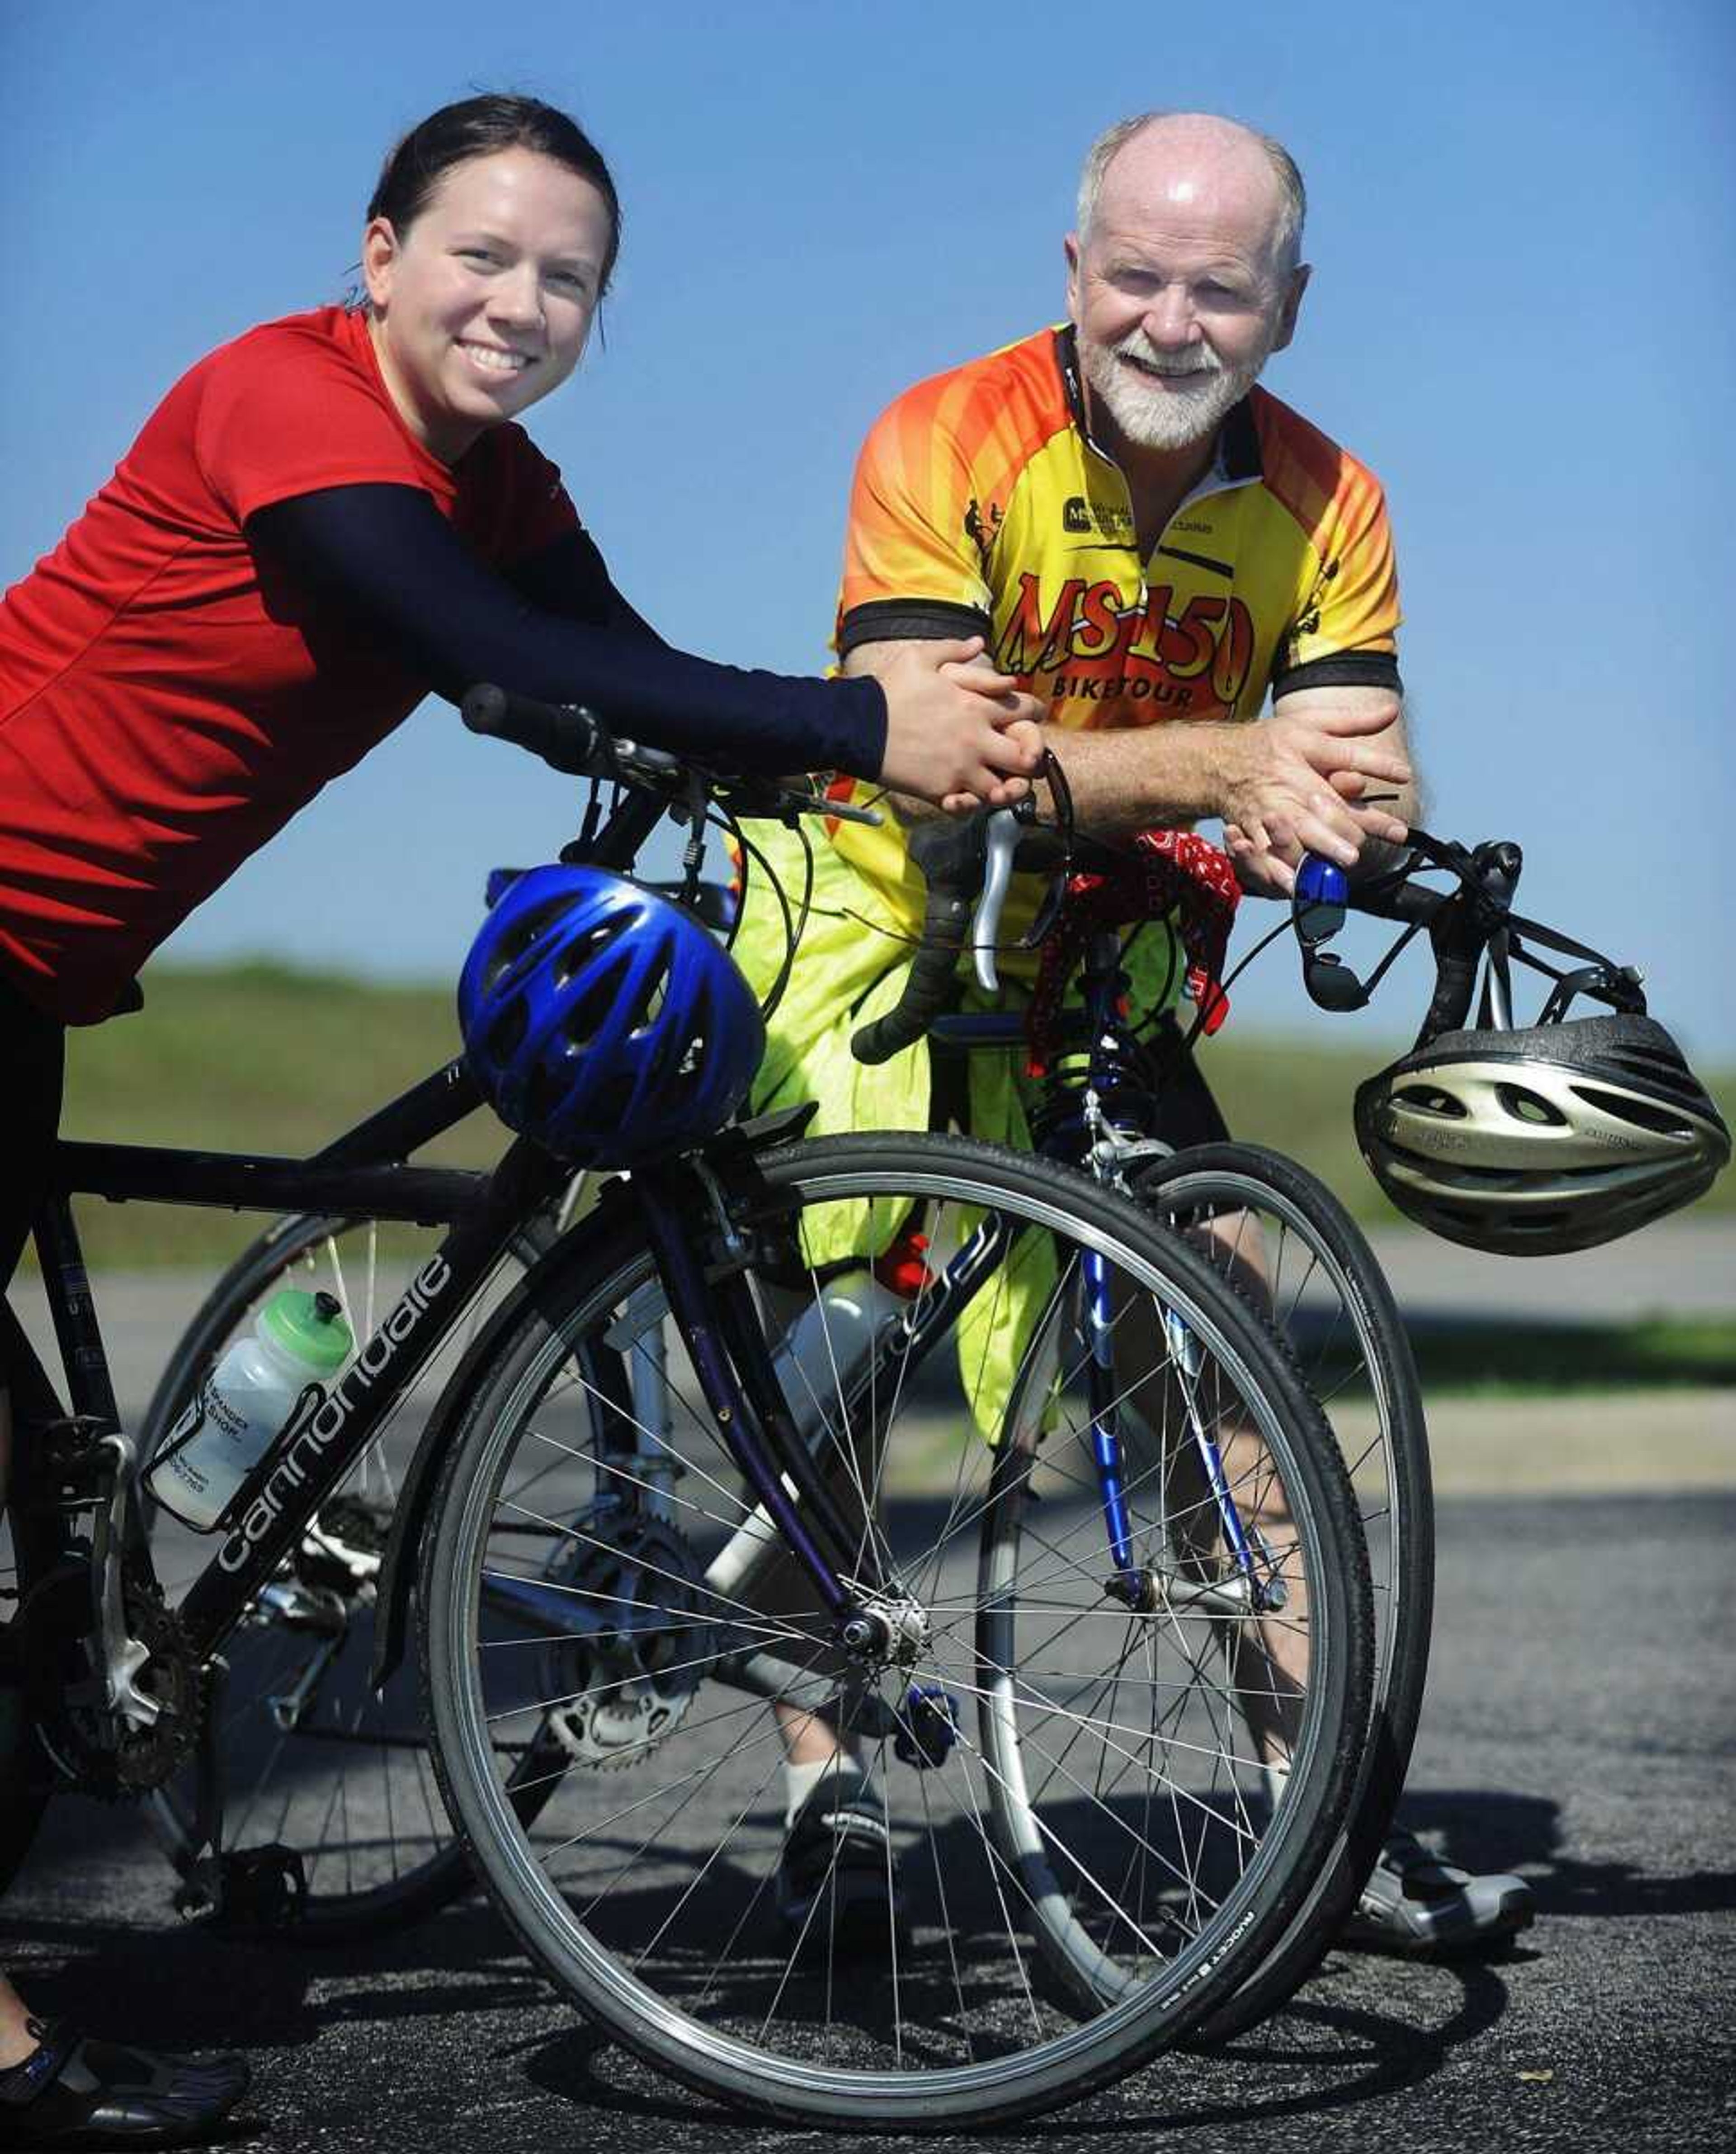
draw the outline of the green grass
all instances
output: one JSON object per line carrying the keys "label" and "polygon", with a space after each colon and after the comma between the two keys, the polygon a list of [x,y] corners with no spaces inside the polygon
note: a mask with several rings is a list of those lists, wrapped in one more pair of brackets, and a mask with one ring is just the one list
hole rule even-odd
{"label": "green grass", "polygon": [[[65,1131],[70,1136],[295,1155],[315,1149],[457,1051],[452,995],[445,988],[385,986],[256,964],[210,970],[151,968],[143,1012],[71,1035]],[[1401,1223],[1361,1164],[1352,1136],[1350,1106],[1356,1085],[1396,1050],[1373,1039],[1352,1045],[1274,1036],[1232,1027],[1200,1049],[1202,1066],[1237,1136],[1275,1146],[1320,1174],[1366,1226]],[[202,1261],[241,1247],[254,1222],[162,1207],[90,1205],[84,1220],[92,1262],[111,1266]],[[452,1162],[483,1165],[498,1154],[503,1134],[487,1115],[475,1115],[430,1156]],[[1736,1209],[1736,1173],[1726,1173],[1703,1203],[1716,1210]],[[1727,1117],[1736,1120],[1736,1071],[1710,1080]]]}
{"label": "green grass", "polygon": [[[1412,1327],[1412,1338],[1426,1400],[1452,1392],[1523,1396],[1667,1388],[1727,1387],[1736,1384],[1736,1317],[1653,1320],[1629,1324],[1502,1323],[1483,1319],[1454,1320]],[[1311,1371],[1322,1391],[1329,1389],[1328,1371]]]}
{"label": "green grass", "polygon": [[[69,1034],[64,1134],[70,1137],[294,1156],[313,1152],[449,1059],[460,1045],[452,994],[435,988],[385,986],[258,963],[208,971],[151,969],[142,1012]],[[260,1217],[152,1205],[113,1206],[91,1199],[79,1208],[79,1226],[92,1266],[115,1268],[221,1261],[242,1248],[263,1222]],[[492,1116],[477,1113],[421,1157],[447,1164],[488,1165],[501,1152],[506,1135]]]}

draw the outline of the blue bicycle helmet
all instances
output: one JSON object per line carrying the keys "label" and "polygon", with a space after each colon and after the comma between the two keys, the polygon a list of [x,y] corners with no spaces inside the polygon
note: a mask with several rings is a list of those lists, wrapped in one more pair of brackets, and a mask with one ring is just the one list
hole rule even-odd
{"label": "blue bicycle helmet", "polygon": [[625,1168],[697,1142],[722,1128],[741,1103],[764,1052],[764,1024],[751,990],[729,957],[687,911],[621,878],[598,869],[549,865],[518,875],[496,902],[472,945],[458,986],[458,1012],[469,1067],[502,1120],[576,1164]]}

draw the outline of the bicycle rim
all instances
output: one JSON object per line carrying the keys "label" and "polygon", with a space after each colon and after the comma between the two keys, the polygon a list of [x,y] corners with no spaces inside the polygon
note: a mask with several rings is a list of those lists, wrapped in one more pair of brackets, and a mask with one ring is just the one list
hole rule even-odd
{"label": "bicycle rim", "polygon": [[1276,2007],[1317,1964],[1376,1855],[1409,1764],[1426,1682],[1432,1600],[1433,1538],[1432,1488],[1424,1411],[1413,1357],[1398,1309],[1366,1239],[1333,1195],[1298,1164],[1262,1147],[1231,1141],[1188,1149],[1151,1167],[1137,1184],[1140,1198],[1183,1231],[1219,1269],[1254,1287],[1327,1416],[1351,1480],[1369,1554],[1376,1629],[1376,1663],[1368,1743],[1342,1850],[1292,1936],[1251,1985],[1201,2029],[1204,2039],[1227,2040]]}

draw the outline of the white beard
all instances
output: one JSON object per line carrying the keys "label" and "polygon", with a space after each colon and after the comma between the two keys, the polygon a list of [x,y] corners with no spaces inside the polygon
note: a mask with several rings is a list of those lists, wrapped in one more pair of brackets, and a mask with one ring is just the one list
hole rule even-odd
{"label": "white beard", "polygon": [[[1228,367],[1205,346],[1184,368],[1153,353],[1141,330],[1135,330],[1112,347],[1079,339],[1080,360],[1088,381],[1126,439],[1139,447],[1166,452],[1189,448],[1215,435],[1223,421],[1256,380],[1269,355],[1269,345],[1238,367]],[[1122,353],[1169,370],[1169,385],[1146,380],[1135,370],[1119,363]],[[1185,380],[1186,387],[1175,386],[1178,378]]]}

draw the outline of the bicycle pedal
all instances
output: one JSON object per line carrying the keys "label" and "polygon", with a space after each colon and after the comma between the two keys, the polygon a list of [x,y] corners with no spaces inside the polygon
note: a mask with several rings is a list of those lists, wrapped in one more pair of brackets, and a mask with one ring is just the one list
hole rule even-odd
{"label": "bicycle pedal", "polygon": [[185,1882],[176,1895],[176,1908],[188,1920],[208,1922],[214,1929],[238,1932],[287,1929],[299,1922],[304,1916],[309,1889],[301,1851],[280,1844],[268,1843],[254,1848],[226,1852],[217,1861],[214,1879],[208,1862]]}

